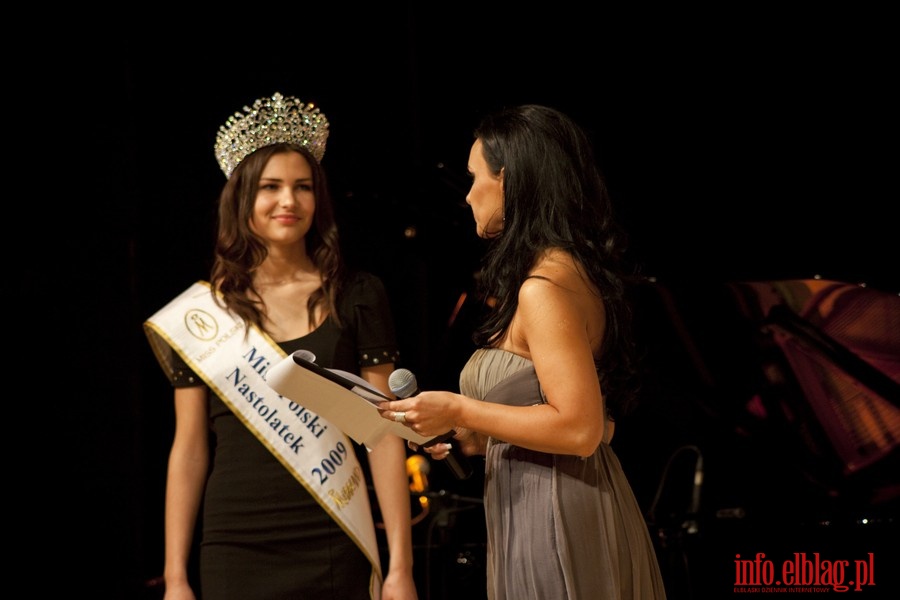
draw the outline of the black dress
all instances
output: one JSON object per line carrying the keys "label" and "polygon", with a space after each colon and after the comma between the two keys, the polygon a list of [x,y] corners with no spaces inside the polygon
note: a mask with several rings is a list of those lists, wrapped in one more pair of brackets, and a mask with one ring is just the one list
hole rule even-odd
{"label": "black dress", "polygon": [[[370,565],[364,554],[300,483],[271,454],[215,394],[210,394],[209,413],[214,442],[214,451],[203,504],[199,558],[200,594],[203,600],[297,600],[307,598],[345,600],[368,600]],[[385,289],[379,279],[367,273],[357,273],[349,277],[337,306],[343,326],[340,330],[330,318],[308,336],[278,344],[288,355],[302,348],[314,352],[318,365],[359,374],[360,367],[395,362],[398,355],[395,331]],[[180,371],[175,379],[175,386],[193,386],[200,380],[178,359]],[[356,452],[367,478],[369,473],[365,450],[356,445]]]}

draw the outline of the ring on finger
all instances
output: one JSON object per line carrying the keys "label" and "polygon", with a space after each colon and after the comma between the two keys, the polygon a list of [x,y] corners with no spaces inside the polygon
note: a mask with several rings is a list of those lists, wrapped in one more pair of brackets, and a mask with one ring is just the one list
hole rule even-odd
{"label": "ring on finger", "polygon": [[406,413],[404,412],[395,412],[393,416],[393,419],[397,422],[404,424],[406,423]]}

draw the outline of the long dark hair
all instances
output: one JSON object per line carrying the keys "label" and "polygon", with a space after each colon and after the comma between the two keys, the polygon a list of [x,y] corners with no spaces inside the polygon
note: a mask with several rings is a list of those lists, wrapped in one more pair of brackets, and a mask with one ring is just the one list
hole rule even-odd
{"label": "long dark hair", "polygon": [[308,150],[299,145],[280,143],[261,148],[247,156],[235,169],[219,195],[218,228],[214,261],[211,271],[211,282],[222,295],[227,308],[246,321],[263,329],[263,308],[256,299],[259,295],[252,283],[252,272],[261,265],[267,254],[266,244],[249,228],[262,172],[271,157],[281,153],[298,152],[306,158],[311,168],[315,201],[314,225],[305,237],[307,252],[322,276],[323,286],[310,296],[307,307],[312,328],[316,308],[321,306],[335,321],[339,318],[334,304],[339,290],[343,267],[333,206],[324,170]]}
{"label": "long dark hair", "polygon": [[479,276],[482,296],[496,303],[472,338],[480,347],[491,346],[509,326],[518,304],[518,291],[542,250],[557,248],[568,252],[581,264],[590,280],[599,291],[606,310],[606,331],[597,369],[608,413],[614,419],[624,415],[636,392],[636,371],[631,325],[631,310],[626,298],[626,278],[622,271],[625,236],[613,218],[613,210],[606,186],[595,160],[592,145],[584,130],[560,111],[537,105],[525,105],[500,111],[484,117],[474,132],[475,138],[481,140],[483,155],[491,171],[498,175],[503,168],[503,230],[489,241]]}

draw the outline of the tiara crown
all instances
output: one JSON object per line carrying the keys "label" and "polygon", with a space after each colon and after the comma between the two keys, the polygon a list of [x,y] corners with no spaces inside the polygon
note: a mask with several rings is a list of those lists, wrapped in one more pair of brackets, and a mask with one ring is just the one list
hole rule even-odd
{"label": "tiara crown", "polygon": [[306,104],[291,96],[284,96],[277,92],[269,98],[258,98],[251,107],[244,106],[244,114],[237,112],[228,118],[225,124],[220,126],[215,145],[215,157],[227,178],[244,158],[260,148],[278,143],[291,143],[306,147],[319,163],[324,155],[329,129],[328,120],[320,110],[311,103]]}

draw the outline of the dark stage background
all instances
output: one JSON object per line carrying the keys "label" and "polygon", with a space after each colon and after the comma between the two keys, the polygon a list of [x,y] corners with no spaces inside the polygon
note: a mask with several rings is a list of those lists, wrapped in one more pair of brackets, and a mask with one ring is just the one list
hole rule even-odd
{"label": "dark stage background", "polygon": [[[452,386],[470,349],[467,336],[475,308],[469,301],[455,317],[454,308],[468,291],[481,248],[464,196],[471,131],[482,113],[524,101],[548,104],[566,111],[590,131],[622,221],[631,236],[631,258],[649,279],[634,290],[639,340],[647,355],[646,391],[640,409],[619,428],[615,444],[652,528],[672,598],[725,597],[734,591],[736,554],[751,558],[761,551],[777,563],[799,553],[852,562],[874,552],[877,582],[854,595],[871,599],[898,588],[896,537],[896,451],[851,474],[822,436],[808,396],[795,385],[777,397],[794,415],[753,410],[755,399],[773,397],[764,366],[779,353],[734,293],[742,282],[822,279],[858,284],[895,300],[900,289],[893,175],[897,107],[884,15],[833,13],[664,14],[616,15],[558,4],[527,14],[521,6],[463,5],[422,8],[408,6],[252,15],[244,22],[190,27],[171,15],[148,14],[102,29],[89,23],[44,36],[49,58],[12,68],[32,90],[13,118],[39,148],[19,211],[40,219],[35,234],[47,239],[51,260],[26,258],[26,305],[37,301],[43,327],[24,336],[45,418],[25,467],[30,499],[24,510],[39,526],[23,543],[25,563],[40,566],[43,586],[99,598],[152,598],[146,583],[161,574],[165,465],[173,427],[171,392],[144,338],[141,323],[185,287],[208,274],[216,199],[224,181],[212,151],[216,130],[234,110],[277,91],[318,103],[332,123],[326,158],[349,262],[383,276],[394,304],[404,365],[418,375],[422,387]],[[421,599],[483,595],[483,534],[479,475],[458,483],[437,463],[431,468],[431,509],[415,527]],[[896,359],[897,317],[892,305],[877,328],[889,360]],[[699,505],[690,506],[698,455],[705,470]]]}

